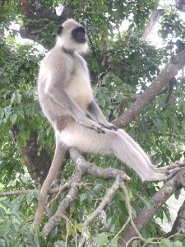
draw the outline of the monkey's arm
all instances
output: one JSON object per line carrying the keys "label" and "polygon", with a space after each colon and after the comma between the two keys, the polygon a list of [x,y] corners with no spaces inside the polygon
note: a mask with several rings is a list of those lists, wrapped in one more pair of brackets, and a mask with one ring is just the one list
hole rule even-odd
{"label": "monkey's arm", "polygon": [[89,104],[87,111],[88,109],[88,112],[92,117],[94,119],[101,125],[108,129],[112,129],[117,130],[116,126],[115,126],[107,121],[103,114],[101,110],[94,100]]}
{"label": "monkey's arm", "polygon": [[81,109],[75,102],[73,99],[71,99],[64,89],[62,90],[57,88],[57,86],[53,85],[49,87],[48,88],[46,94],[60,107],[66,110],[78,123],[88,128],[96,130],[99,133],[104,133],[104,131],[99,124],[89,119]]}

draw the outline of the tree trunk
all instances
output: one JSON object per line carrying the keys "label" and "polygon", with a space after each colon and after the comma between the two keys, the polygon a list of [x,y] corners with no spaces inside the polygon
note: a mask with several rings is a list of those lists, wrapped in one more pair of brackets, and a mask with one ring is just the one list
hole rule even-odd
{"label": "tree trunk", "polygon": [[[46,150],[42,149],[39,153],[39,147],[40,147],[37,143],[37,133],[33,131],[30,135],[30,139],[27,142],[26,146],[20,148],[20,152],[23,157],[29,173],[34,182],[35,186],[38,188],[40,188],[47,175],[51,162],[51,160]],[[17,126],[15,124],[14,126],[11,130],[10,133],[16,145],[19,146],[18,139],[19,130]]]}

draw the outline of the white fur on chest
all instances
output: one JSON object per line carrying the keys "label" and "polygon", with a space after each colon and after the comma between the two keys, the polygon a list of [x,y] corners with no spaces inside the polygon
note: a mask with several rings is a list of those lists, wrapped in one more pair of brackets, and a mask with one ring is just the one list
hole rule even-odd
{"label": "white fur on chest", "polygon": [[92,100],[93,99],[92,90],[90,83],[89,75],[84,70],[80,69],[78,69],[75,73],[74,78],[71,80],[66,89],[69,96],[85,111]]}

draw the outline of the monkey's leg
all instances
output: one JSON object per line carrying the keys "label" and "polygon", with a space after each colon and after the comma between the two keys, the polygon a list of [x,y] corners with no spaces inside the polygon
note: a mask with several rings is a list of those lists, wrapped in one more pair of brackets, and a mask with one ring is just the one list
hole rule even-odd
{"label": "monkey's leg", "polygon": [[47,194],[54,179],[56,177],[59,170],[61,166],[65,153],[66,149],[56,138],[56,146],[54,155],[52,163],[47,176],[43,184],[40,192],[38,206],[36,211],[35,218],[33,223],[33,227],[38,228],[40,224],[44,209],[47,198]]}
{"label": "monkey's leg", "polygon": [[117,131],[121,134],[123,138],[127,139],[129,143],[133,145],[138,151],[139,152],[141,153],[143,157],[150,166],[151,164],[151,162],[149,157],[148,156],[138,143],[130,136],[122,129],[118,129]]}
{"label": "monkey's leg", "polygon": [[142,154],[146,161],[152,168],[155,173],[152,177],[149,177],[145,180],[150,181],[155,181],[164,180],[169,178],[182,169],[184,166],[183,164],[176,164],[158,168],[153,166],[149,158],[142,148],[140,147],[138,143],[133,140],[124,130],[120,129],[118,129],[118,131],[122,136],[123,134],[123,138],[127,138],[128,141],[133,144],[138,151]]}
{"label": "monkey's leg", "polygon": [[151,181],[156,180],[160,180],[165,179],[166,176],[164,172],[156,172],[155,167],[151,163],[147,156],[141,148],[133,139],[123,132],[104,129],[106,133],[98,133],[95,131],[84,127],[75,122],[74,122],[69,125],[60,133],[60,137],[63,142],[70,147],[72,146],[84,152],[93,153],[98,153],[103,154],[114,153],[119,159],[125,163],[130,167],[135,170],[136,173],[140,176],[142,180],[149,180]]}

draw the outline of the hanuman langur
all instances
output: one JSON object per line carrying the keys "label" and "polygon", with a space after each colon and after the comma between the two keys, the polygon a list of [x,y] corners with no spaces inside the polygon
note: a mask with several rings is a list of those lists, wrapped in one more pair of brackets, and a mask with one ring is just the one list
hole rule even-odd
{"label": "hanuman langur", "polygon": [[164,180],[170,175],[177,171],[176,167],[168,168],[155,168],[147,155],[139,145],[122,129],[118,129],[112,124],[107,121],[94,99],[86,60],[79,54],[87,52],[88,48],[86,37],[86,31],[82,25],[72,19],[68,19],[59,27],[56,45],[48,53],[41,63],[38,81],[38,91],[39,101],[44,114],[51,124],[55,132],[56,142],[56,148],[54,158],[49,172],[40,195],[40,202],[44,198],[54,178],[56,170],[59,168],[64,150],[74,146],[81,151],[90,153],[109,154],[113,153],[116,157],[134,170],[140,177],[144,181],[151,181]]}

